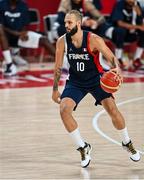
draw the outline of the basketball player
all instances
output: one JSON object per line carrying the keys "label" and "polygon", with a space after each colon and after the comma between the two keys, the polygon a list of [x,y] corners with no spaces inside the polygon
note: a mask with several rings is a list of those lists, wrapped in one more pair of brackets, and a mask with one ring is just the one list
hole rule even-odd
{"label": "basketball player", "polygon": [[4,32],[3,27],[0,21],[0,44],[2,51],[3,56],[5,61],[5,63],[7,67],[7,68],[4,73],[6,74],[9,73],[9,75],[14,75],[18,72],[17,71],[16,67],[12,61],[12,59],[8,43],[6,36]]}
{"label": "basketball player", "polygon": [[[39,33],[31,31],[28,30],[27,27],[29,23],[30,19],[29,18],[29,13],[27,4],[24,1],[20,0],[6,0],[4,1],[0,1],[0,21],[3,26],[4,31],[5,33],[10,47],[14,47],[21,48],[19,47],[28,48],[33,48],[35,49],[40,47],[44,47],[48,53],[49,51],[52,56],[56,55],[55,54],[55,50],[54,46],[50,43],[49,42],[46,37]],[[4,73],[6,75],[11,75],[12,69],[12,64],[10,65],[8,64]]]}
{"label": "basketball player", "polygon": [[[139,152],[135,150],[129,137],[125,121],[122,115],[119,111],[117,107],[113,98],[112,94],[104,92],[100,86],[100,78],[103,70],[99,62],[99,51],[103,54],[107,60],[111,62],[112,66],[111,70],[116,73],[117,80],[122,80],[119,65],[117,59],[111,51],[105,44],[102,38],[90,32],[84,31],[81,29],[81,25],[82,19],[81,15],[77,10],[72,10],[66,14],[65,19],[65,25],[67,33],[58,39],[56,45],[56,58],[54,76],[54,82],[53,89],[52,98],[55,102],[60,104],[60,114],[65,127],[71,137],[78,148],[77,150],[81,153],[81,166],[86,168],[89,164],[91,159],[90,154],[92,148],[91,145],[84,141],[79,132],[78,125],[76,121],[72,115],[73,110],[75,110],[80,101],[84,98],[87,93],[89,93],[94,97],[96,101],[95,105],[101,104],[111,117],[114,126],[118,131],[121,136],[122,145],[129,153],[130,158],[134,161],[140,161],[140,156]],[[66,82],[65,88],[62,94],[62,96],[58,90],[58,83],[60,78],[63,59],[64,53],[66,53],[70,65],[69,74],[69,78]]]}

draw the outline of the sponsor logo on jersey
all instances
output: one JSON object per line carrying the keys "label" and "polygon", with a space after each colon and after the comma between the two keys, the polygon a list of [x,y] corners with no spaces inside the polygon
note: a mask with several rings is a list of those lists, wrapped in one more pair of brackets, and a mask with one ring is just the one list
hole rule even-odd
{"label": "sponsor logo on jersey", "polygon": [[71,53],[73,54],[68,54],[69,59],[72,60],[80,60],[78,59],[85,60],[90,60],[89,55],[90,54],[75,54]]}

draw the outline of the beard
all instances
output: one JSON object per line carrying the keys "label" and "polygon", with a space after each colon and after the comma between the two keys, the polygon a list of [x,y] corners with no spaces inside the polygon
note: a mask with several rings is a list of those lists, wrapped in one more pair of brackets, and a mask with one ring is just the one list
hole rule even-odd
{"label": "beard", "polygon": [[67,33],[70,37],[73,36],[76,32],[77,34],[78,29],[77,24],[75,27],[74,26],[70,32],[67,32]]}

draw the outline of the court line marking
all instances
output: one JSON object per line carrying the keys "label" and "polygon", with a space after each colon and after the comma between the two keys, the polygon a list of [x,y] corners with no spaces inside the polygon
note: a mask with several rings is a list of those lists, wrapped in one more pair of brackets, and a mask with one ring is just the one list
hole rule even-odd
{"label": "court line marking", "polygon": [[[99,117],[103,114],[107,112],[104,110],[101,111],[95,114],[94,118],[93,116],[92,124],[95,130],[102,136],[109,141],[111,141],[111,142],[120,146],[121,146],[121,143],[115,140],[108,136],[99,128],[98,123]],[[122,105],[137,101],[144,99],[144,97],[140,97],[136,98],[124,101],[117,104],[117,106],[122,106]],[[144,154],[144,151],[141,151],[137,150],[142,154]]]}

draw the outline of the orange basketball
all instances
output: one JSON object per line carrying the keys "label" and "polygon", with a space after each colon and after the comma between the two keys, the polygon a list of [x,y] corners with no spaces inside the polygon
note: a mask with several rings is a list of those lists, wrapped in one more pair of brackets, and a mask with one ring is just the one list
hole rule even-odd
{"label": "orange basketball", "polygon": [[103,90],[109,93],[113,93],[117,91],[120,87],[121,83],[120,81],[116,81],[114,77],[115,77],[116,74],[115,73],[111,71],[106,71],[108,72],[105,72],[102,76],[100,80],[100,84]]}

